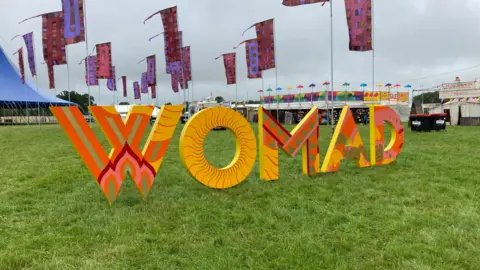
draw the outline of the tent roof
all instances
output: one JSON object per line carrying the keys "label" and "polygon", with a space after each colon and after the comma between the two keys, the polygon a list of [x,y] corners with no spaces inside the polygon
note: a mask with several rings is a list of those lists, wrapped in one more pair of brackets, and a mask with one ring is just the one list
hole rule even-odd
{"label": "tent roof", "polygon": [[[19,69],[11,62],[9,57],[7,57],[2,47],[0,45],[0,105],[15,103],[17,103],[22,106],[28,105],[31,106],[39,104],[44,106],[53,105],[61,106],[76,105],[76,104],[57,98],[41,89],[34,90],[27,80],[26,84],[22,84]],[[28,63],[25,63],[25,74],[29,73]],[[25,61],[27,57],[24,56]]]}

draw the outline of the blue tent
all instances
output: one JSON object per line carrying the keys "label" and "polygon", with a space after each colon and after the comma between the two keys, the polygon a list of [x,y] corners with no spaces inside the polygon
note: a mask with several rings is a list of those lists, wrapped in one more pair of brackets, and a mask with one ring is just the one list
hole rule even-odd
{"label": "blue tent", "polygon": [[[27,107],[35,108],[38,106],[44,107],[53,106],[65,106],[76,105],[76,104],[57,98],[54,96],[47,93],[43,89],[34,90],[27,80],[26,84],[22,84],[19,70],[10,60],[6,55],[2,47],[0,45],[0,107],[9,107],[13,106],[18,107]],[[28,63],[25,63],[25,74],[29,73]],[[23,59],[26,59],[25,55]]]}

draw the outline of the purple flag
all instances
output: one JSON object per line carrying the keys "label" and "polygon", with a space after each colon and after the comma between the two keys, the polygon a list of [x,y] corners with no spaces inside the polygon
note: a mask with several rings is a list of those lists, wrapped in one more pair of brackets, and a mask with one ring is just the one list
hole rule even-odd
{"label": "purple flag", "polygon": [[134,99],[140,99],[140,89],[138,81],[136,81],[133,83],[134,95]]}
{"label": "purple flag", "polygon": [[64,37],[66,45],[73,44],[80,42],[85,41],[84,13],[83,0],[62,0],[62,5],[64,17]]}
{"label": "purple flag", "polygon": [[92,86],[98,85],[98,79],[96,73],[96,56],[88,56],[87,59],[87,61],[85,61],[86,71],[85,79],[87,85]]}
{"label": "purple flag", "polygon": [[112,69],[112,78],[108,79],[107,82],[107,88],[112,91],[116,91],[117,90],[116,85],[116,79],[115,66],[113,66]]}
{"label": "purple flag", "polygon": [[147,72],[148,86],[156,85],[156,56],[154,55],[147,57]]}
{"label": "purple flag", "polygon": [[23,35],[25,45],[26,43],[28,61],[29,65],[29,68],[31,72],[32,76],[36,76],[36,72],[35,59],[33,44],[33,32]]}
{"label": "purple flag", "polygon": [[141,83],[141,93],[148,94],[148,83],[147,74],[145,71],[143,74],[142,72]]}

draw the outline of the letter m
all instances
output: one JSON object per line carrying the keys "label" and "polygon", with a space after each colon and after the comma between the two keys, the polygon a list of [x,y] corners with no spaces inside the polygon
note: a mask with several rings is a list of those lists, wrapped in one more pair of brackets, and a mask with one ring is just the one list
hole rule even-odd
{"label": "letter m", "polygon": [[293,157],[302,148],[302,163],[303,173],[310,175],[316,174],[320,172],[320,156],[318,142],[319,133],[318,108],[314,107],[310,111],[298,125],[290,133],[273,117],[260,105],[258,112],[259,149],[260,169],[260,178],[267,181],[274,180],[278,180],[279,176],[278,162],[278,149],[279,145],[286,153]]}
{"label": "letter m", "polygon": [[114,106],[93,106],[89,107],[97,123],[105,135],[112,148],[108,156],[92,130],[88,125],[77,106],[63,107],[50,107],[51,110],[70,139],[107,198],[110,204],[117,198],[119,191],[127,173],[131,176],[142,196],[145,199],[153,184],[156,175],[158,171],[183,109],[183,104],[173,106],[162,106],[143,150],[140,150],[140,144],[147,129],[154,107],[150,106],[132,106],[125,120],[121,118]]}

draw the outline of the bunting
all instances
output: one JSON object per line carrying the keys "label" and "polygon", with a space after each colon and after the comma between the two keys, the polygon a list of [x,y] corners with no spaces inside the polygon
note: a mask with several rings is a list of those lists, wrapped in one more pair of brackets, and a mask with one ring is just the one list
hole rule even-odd
{"label": "bunting", "polygon": [[249,79],[262,78],[262,74],[260,70],[259,69],[259,61],[258,46],[258,42],[256,39],[252,39],[245,42],[246,54],[247,67],[248,71],[247,76]]}
{"label": "bunting", "polygon": [[64,16],[64,37],[66,45],[73,44],[85,41],[84,11],[83,4],[83,0],[62,0],[62,8]]}
{"label": "bunting", "polygon": [[135,81],[133,84],[134,95],[134,99],[140,99],[140,89],[138,81]]}
{"label": "bunting", "polygon": [[147,70],[148,86],[152,86],[156,85],[156,56],[154,55],[150,56],[148,56],[146,60],[147,62]]}
{"label": "bunting", "polygon": [[123,89],[123,97],[127,97],[127,78],[126,76],[122,76],[121,79],[122,79]]}
{"label": "bunting", "polygon": [[148,94],[148,81],[147,74],[145,71],[143,74],[142,72],[141,81],[141,93],[146,94]]}
{"label": "bunting", "polygon": [[309,4],[320,3],[324,3],[330,1],[328,0],[283,0],[283,1],[282,5],[291,7],[293,6],[297,6]]}
{"label": "bunting", "polygon": [[[225,70],[227,81],[227,85],[236,84],[236,53],[228,53],[222,55],[223,57]],[[215,58],[218,59],[219,57]]]}
{"label": "bunting", "polygon": [[370,51],[373,49],[372,44],[372,28],[371,5],[371,0],[345,0],[346,13],[347,21],[349,32],[349,40],[350,38],[349,49],[351,51]]}
{"label": "bunting", "polygon": [[27,57],[29,65],[29,67],[32,77],[35,76],[36,76],[36,70],[35,57],[33,43],[33,32],[23,35],[23,37],[27,50]]}
{"label": "bunting", "polygon": [[185,81],[192,81],[191,67],[191,63],[190,46],[187,46],[182,48],[183,70],[183,74]]}
{"label": "bunting", "polygon": [[157,95],[156,90],[156,85],[152,85],[151,88],[151,95],[152,99],[156,99],[156,93]]}
{"label": "bunting", "polygon": [[20,48],[18,51],[19,69],[20,71],[22,84],[25,84],[25,72],[24,67],[23,52],[23,48]]}
{"label": "bunting", "polygon": [[86,84],[89,86],[94,86],[98,85],[98,79],[96,73],[96,56],[88,56],[86,61],[85,62],[86,75],[85,76]]}
{"label": "bunting", "polygon": [[96,47],[97,56],[96,59],[96,74],[98,79],[108,79],[112,78],[113,72],[112,73],[113,66],[112,68],[111,47],[111,43],[109,42],[107,43],[97,44]]}
{"label": "bunting", "polygon": [[113,66],[112,69],[112,78],[109,78],[107,81],[107,88],[112,91],[116,91],[117,90],[116,85],[116,81],[115,66]]}

